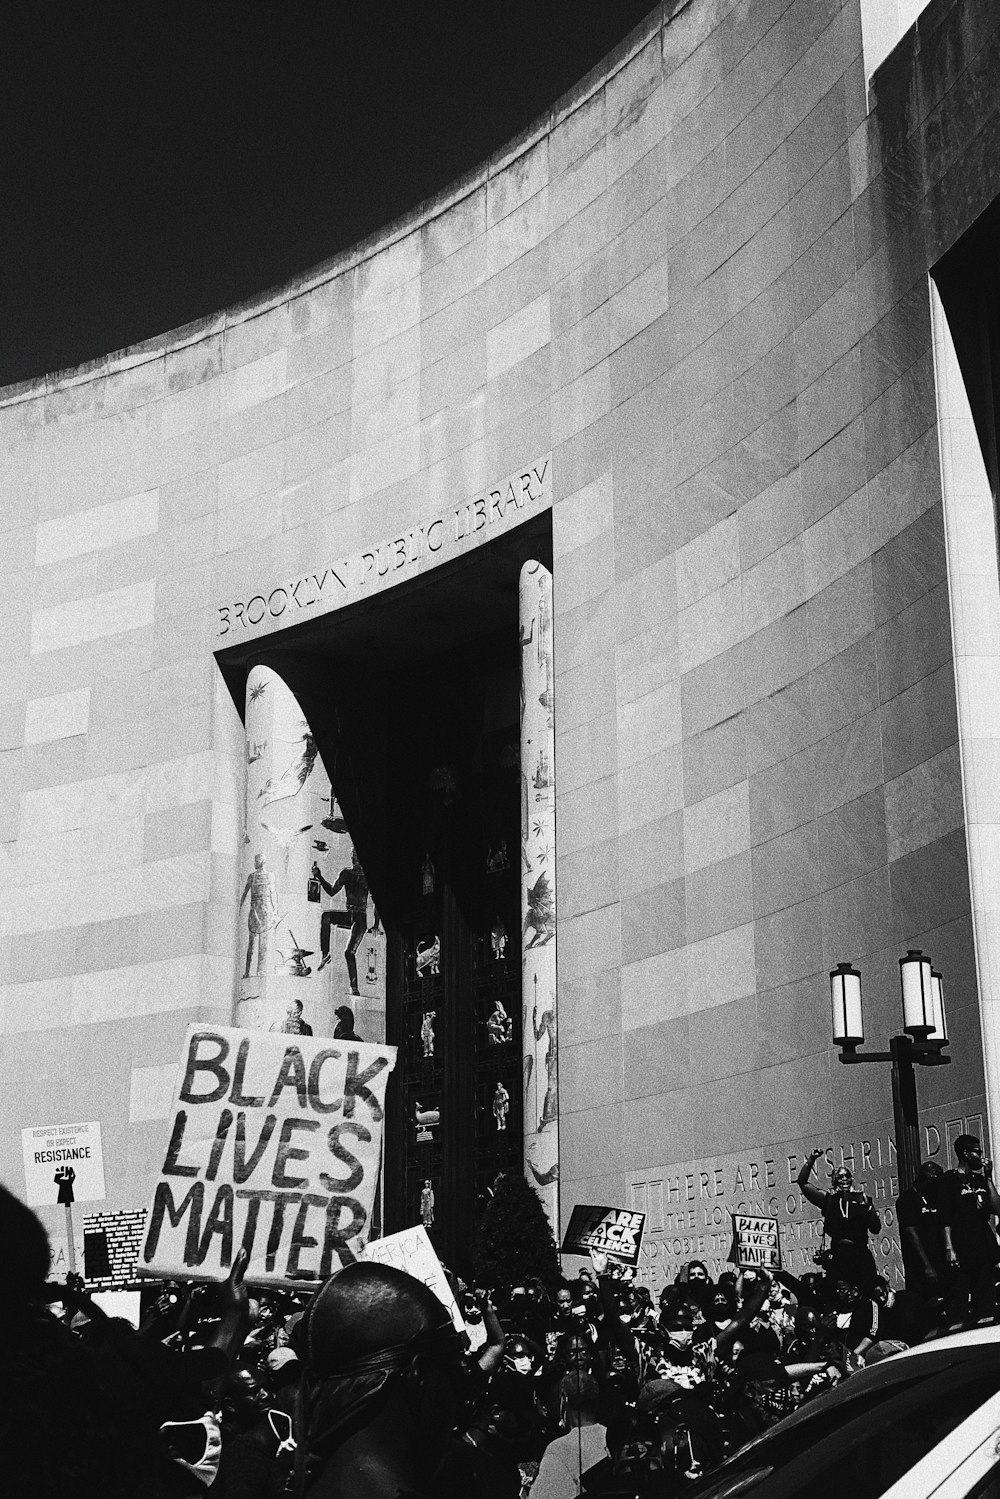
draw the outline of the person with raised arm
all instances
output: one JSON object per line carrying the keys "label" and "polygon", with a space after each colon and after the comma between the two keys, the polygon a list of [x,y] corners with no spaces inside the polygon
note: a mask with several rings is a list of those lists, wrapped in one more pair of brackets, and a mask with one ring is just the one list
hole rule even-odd
{"label": "person with raised arm", "polygon": [[798,1174],[797,1183],[805,1199],[822,1211],[824,1235],[828,1242],[828,1271],[833,1279],[842,1278],[849,1280],[868,1296],[872,1296],[877,1278],[877,1266],[868,1244],[869,1235],[881,1232],[881,1219],[870,1196],[854,1190],[852,1171],[844,1164],[831,1172],[831,1190],[824,1192],[811,1184],[810,1178],[817,1162],[825,1153],[820,1147],[810,1152]]}

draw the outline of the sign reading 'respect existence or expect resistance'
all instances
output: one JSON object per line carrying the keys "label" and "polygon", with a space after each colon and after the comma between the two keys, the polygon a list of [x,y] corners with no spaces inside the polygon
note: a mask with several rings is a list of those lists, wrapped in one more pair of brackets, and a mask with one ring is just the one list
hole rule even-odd
{"label": "sign reading 'respect existence or expect resistance'", "polygon": [[101,1142],[101,1131],[99,1122],[90,1122],[27,1128],[22,1131],[26,1201],[30,1206],[66,1204],[104,1200],[106,1195]]}
{"label": "sign reading 'respect existence or expect resistance'", "polygon": [[140,1274],[215,1279],[225,1277],[240,1246],[248,1250],[247,1281],[292,1286],[320,1282],[357,1257],[367,1238],[379,1170],[386,1084],[396,1058],[395,1047],[220,1027],[191,1026],[187,1034],[163,1166],[153,1196],[139,1268]]}
{"label": "sign reading 'respect existence or expect resistance'", "polygon": [[592,1249],[603,1252],[622,1262],[634,1266],[638,1263],[645,1218],[643,1213],[601,1206],[576,1205],[573,1209],[561,1248],[561,1253],[589,1254]]}
{"label": "sign reading 'respect existence or expect resistance'", "polygon": [[733,1229],[733,1241],[729,1257],[730,1262],[742,1269],[750,1268],[781,1269],[779,1224],[777,1219],[754,1217],[732,1213]]}

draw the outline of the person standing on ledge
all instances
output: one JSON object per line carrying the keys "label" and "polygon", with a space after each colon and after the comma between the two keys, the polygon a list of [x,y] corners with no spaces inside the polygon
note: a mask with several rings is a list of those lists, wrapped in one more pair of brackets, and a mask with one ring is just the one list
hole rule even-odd
{"label": "person standing on ledge", "polygon": [[916,1294],[924,1301],[938,1298],[941,1294],[945,1268],[944,1231],[940,1210],[944,1171],[937,1162],[926,1160],[921,1164],[912,1186],[899,1193],[896,1207],[905,1277],[906,1290]]}
{"label": "person standing on ledge", "polygon": [[869,1196],[853,1190],[853,1174],[846,1165],[836,1168],[831,1175],[831,1191],[823,1192],[811,1185],[809,1179],[817,1161],[824,1153],[822,1149],[815,1149],[810,1153],[798,1174],[797,1183],[805,1198],[823,1212],[823,1228],[829,1247],[829,1273],[834,1280],[841,1278],[849,1281],[870,1297],[877,1278],[877,1266],[868,1245],[868,1235],[881,1231],[881,1218]]}
{"label": "person standing on ledge", "polygon": [[1000,1213],[1000,1196],[993,1181],[993,1162],[984,1159],[980,1140],[972,1134],[962,1134],[953,1143],[959,1167],[945,1174],[941,1197],[945,1259],[950,1272],[961,1271],[961,1292],[971,1298],[970,1311],[974,1319],[993,1317],[996,1303],[995,1280],[1000,1251],[991,1220]]}

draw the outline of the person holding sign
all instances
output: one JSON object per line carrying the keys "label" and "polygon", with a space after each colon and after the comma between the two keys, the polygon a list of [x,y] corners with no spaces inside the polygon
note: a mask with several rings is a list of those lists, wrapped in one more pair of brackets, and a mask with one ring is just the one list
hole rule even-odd
{"label": "person holding sign", "polygon": [[828,1241],[828,1269],[832,1279],[846,1278],[867,1295],[872,1295],[877,1277],[877,1266],[868,1244],[869,1234],[881,1231],[881,1218],[869,1196],[853,1190],[853,1174],[845,1164],[831,1172],[831,1192],[821,1192],[808,1181],[817,1161],[825,1152],[818,1148],[810,1153],[799,1172],[797,1180],[804,1197],[823,1212],[824,1235]]}

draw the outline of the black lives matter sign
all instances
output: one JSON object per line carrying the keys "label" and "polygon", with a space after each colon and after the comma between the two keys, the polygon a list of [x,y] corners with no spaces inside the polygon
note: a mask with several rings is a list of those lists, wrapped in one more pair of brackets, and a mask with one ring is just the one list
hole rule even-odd
{"label": "black lives matter sign", "polygon": [[643,1213],[601,1206],[578,1205],[573,1209],[561,1248],[562,1253],[588,1254],[593,1250],[605,1253],[622,1262],[635,1266],[638,1262],[645,1217]]}
{"label": "black lives matter sign", "polygon": [[777,1219],[756,1217],[733,1213],[733,1239],[729,1260],[739,1268],[761,1268],[772,1270],[781,1268],[779,1224]]}
{"label": "black lives matter sign", "polygon": [[367,1238],[379,1171],[386,1085],[396,1057],[395,1047],[192,1025],[187,1034],[164,1159],[149,1210],[139,1270],[142,1274],[188,1278],[223,1278],[241,1245],[248,1252],[247,1281],[297,1286],[320,1282],[357,1257]]}

